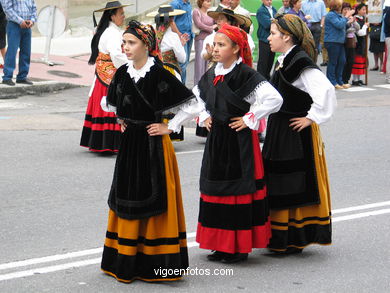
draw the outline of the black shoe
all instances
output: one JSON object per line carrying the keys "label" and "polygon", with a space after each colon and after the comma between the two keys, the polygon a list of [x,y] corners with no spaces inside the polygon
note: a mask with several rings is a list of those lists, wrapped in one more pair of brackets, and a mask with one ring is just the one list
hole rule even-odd
{"label": "black shoe", "polygon": [[324,66],[323,67],[328,65],[328,63],[326,62],[324,62],[320,64],[320,66]]}
{"label": "black shoe", "polygon": [[379,69],[378,65],[377,67],[371,68],[370,71],[378,71]]}
{"label": "black shoe", "polygon": [[16,83],[20,84],[33,85],[33,81],[32,83],[29,79],[26,79],[22,80],[16,80]]}
{"label": "black shoe", "polygon": [[359,81],[352,81],[352,85],[355,86],[360,86],[360,85]]}
{"label": "black shoe", "polygon": [[15,86],[15,83],[11,80],[13,79],[8,79],[10,80],[3,80],[2,83],[3,84],[11,86]]}
{"label": "black shoe", "polygon": [[231,254],[225,253],[225,255],[222,260],[223,263],[229,263],[227,264],[234,263],[235,263],[247,260],[248,258],[248,253],[239,253]]}
{"label": "black shoe", "polygon": [[278,255],[283,255],[298,254],[303,252],[303,249],[292,247],[288,247],[287,249],[283,251],[279,251],[271,249],[268,250]]}
{"label": "black shoe", "polygon": [[224,258],[225,254],[225,253],[218,251],[214,251],[213,253],[207,256],[207,259],[210,261],[220,261]]}
{"label": "black shoe", "polygon": [[365,84],[362,80],[358,80],[358,82],[360,86],[365,85]]}

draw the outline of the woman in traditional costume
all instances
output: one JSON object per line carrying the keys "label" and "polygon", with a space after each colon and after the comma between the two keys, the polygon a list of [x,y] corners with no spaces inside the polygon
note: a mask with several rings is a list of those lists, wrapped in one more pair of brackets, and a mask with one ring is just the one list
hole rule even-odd
{"label": "woman in traditional costume", "polygon": [[367,67],[367,57],[366,44],[367,32],[369,25],[367,21],[367,8],[366,4],[362,3],[357,5],[355,9],[355,18],[360,27],[356,34],[357,36],[357,42],[355,50],[355,58],[354,63],[352,69],[352,76],[353,78],[352,85],[359,86],[366,85],[363,81],[363,77],[366,73]]}
{"label": "woman in traditional costume", "polygon": [[331,244],[331,210],[330,193],[324,148],[318,125],[329,120],[333,113],[336,106],[335,88],[314,62],[315,58],[315,45],[312,35],[306,25],[298,16],[287,14],[276,18],[272,21],[269,39],[271,51],[283,53],[278,58],[278,66],[270,81],[283,97],[283,104],[280,111],[269,116],[263,154],[267,188],[271,212],[272,238],[269,245],[271,251],[279,253],[298,253],[311,244],[317,244],[326,245]]}
{"label": "woman in traditional costume", "polygon": [[107,103],[102,105],[106,110],[115,111],[123,126],[124,131],[121,136],[121,142],[116,162],[112,185],[108,201],[109,209],[108,225],[101,266],[104,272],[123,282],[130,282],[136,279],[147,281],[171,281],[180,279],[188,264],[185,221],[183,209],[179,174],[175,155],[166,124],[161,123],[163,113],[184,104],[196,103],[196,98],[177,78],[164,68],[159,56],[158,44],[153,26],[144,25],[132,20],[123,35],[123,46],[129,62],[118,69],[110,86],[107,97]]}
{"label": "woman in traditional costume", "polygon": [[[210,11],[206,14],[215,20],[216,26],[215,31],[211,34],[206,37],[203,43],[203,48],[201,54],[204,59],[208,62],[208,68],[210,68],[217,63],[216,58],[213,57],[214,39],[217,32],[224,24],[228,24],[234,26],[240,27],[244,27],[248,29],[251,27],[252,21],[248,18],[242,15],[236,14],[233,10],[225,8],[219,7],[214,11]],[[208,132],[205,127],[201,127],[197,124],[196,135],[202,137],[207,137]],[[255,47],[253,40],[249,34],[247,34],[248,43],[250,48],[252,54]],[[259,129],[263,128],[265,121],[261,121]]]}
{"label": "woman in traditional costume", "polygon": [[[230,263],[246,260],[253,248],[266,248],[271,235],[266,189],[263,179],[264,174],[261,153],[257,133],[259,120],[278,110],[282,102],[281,96],[256,70],[252,69],[252,57],[247,39],[247,34],[240,28],[225,24],[215,35],[214,55],[218,63],[207,71],[193,91],[198,100],[198,104],[191,107],[201,109],[198,121],[201,126],[206,126],[210,132],[206,141],[200,176],[200,208],[196,239],[201,248],[215,251],[208,256],[209,260]],[[192,116],[181,110],[169,123],[169,129],[179,131],[181,123]]]}
{"label": "woman in traditional costume", "polygon": [[[122,41],[122,32],[120,28],[123,24],[125,17],[123,8],[130,5],[123,5],[118,1],[113,1],[107,3],[105,8],[94,11],[94,12],[104,12],[97,26],[96,31],[91,43],[91,48],[92,52],[88,64],[96,66],[95,77],[90,93],[80,145],[94,152],[110,152],[114,153],[118,151],[120,140],[120,126],[117,122],[115,114],[106,112],[101,109],[100,105],[102,98],[107,95],[108,87],[115,73],[116,69],[127,62],[127,57],[122,51],[121,45]],[[95,14],[93,14],[94,25],[96,26]]]}
{"label": "woman in traditional costume", "polygon": [[[186,33],[180,36],[176,33],[172,31],[172,24],[175,22],[173,17],[187,13],[183,10],[175,9],[170,5],[161,5],[157,11],[147,14],[148,17],[154,17],[156,25],[156,32],[162,56],[162,60],[164,64],[164,68],[173,74],[182,82],[180,63],[186,63],[186,52],[183,45],[188,41]],[[184,140],[184,126],[179,133],[172,133],[170,136],[172,141],[180,141]],[[163,122],[166,123],[174,116],[171,112],[164,117]]]}

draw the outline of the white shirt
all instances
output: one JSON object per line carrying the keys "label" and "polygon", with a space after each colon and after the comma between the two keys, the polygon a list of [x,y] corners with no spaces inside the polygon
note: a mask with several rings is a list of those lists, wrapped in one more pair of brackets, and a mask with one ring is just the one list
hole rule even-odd
{"label": "white shirt", "polygon": [[[274,89],[268,81],[263,81],[255,88],[253,92],[244,99],[247,102],[251,104],[249,112],[244,115],[243,119],[245,124],[252,130],[257,130],[259,126],[259,120],[267,116],[272,113],[279,111],[283,101],[282,98],[275,88]],[[203,122],[210,116],[205,107],[205,103],[200,97],[199,89],[196,85],[193,90],[193,92],[196,97],[197,103],[188,104],[182,107],[172,120],[169,121],[168,128],[176,132],[180,132],[181,126],[184,122],[194,118],[198,116],[198,123],[200,126],[204,126]],[[242,58],[240,58],[232,64],[229,68],[224,68],[222,63],[217,63],[215,70],[215,75],[225,75],[231,72],[236,66],[242,62]]]}
{"label": "white shirt", "polygon": [[169,27],[164,35],[160,46],[161,52],[167,52],[165,51],[173,50],[177,59],[179,63],[185,63],[186,59],[186,53],[184,47],[181,42],[178,34],[172,31],[171,27]]}
{"label": "white shirt", "polygon": [[269,12],[272,19],[274,16],[273,15],[273,11],[272,6],[265,6]]}
{"label": "white shirt", "polygon": [[113,63],[116,68],[118,68],[122,65],[128,62],[127,56],[122,52],[122,30],[116,25],[110,21],[107,28],[102,34],[99,41],[98,48],[99,51],[105,54],[109,54]]}
{"label": "white shirt", "polygon": [[[249,11],[244,8],[240,5],[239,5],[234,9],[234,13],[237,14],[245,16],[249,18],[250,19],[251,19],[251,15]],[[249,35],[250,34],[252,34],[254,29],[253,22],[250,27]]]}
{"label": "white shirt", "polygon": [[[325,123],[330,119],[334,112],[337,106],[337,103],[335,89],[328,79],[321,70],[313,68],[309,68],[304,70],[298,78],[298,79],[293,82],[292,85],[309,94],[312,98],[313,102],[307,116],[305,116],[318,124]],[[291,51],[295,46],[292,46],[287,52],[283,54],[278,57],[279,67],[283,67],[283,63],[284,59]]]}

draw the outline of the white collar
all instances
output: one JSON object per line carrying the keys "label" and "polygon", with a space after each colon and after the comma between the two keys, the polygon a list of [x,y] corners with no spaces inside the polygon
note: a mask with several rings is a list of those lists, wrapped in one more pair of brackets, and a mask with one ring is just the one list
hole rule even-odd
{"label": "white collar", "polygon": [[293,45],[291,48],[284,53],[278,56],[277,60],[279,64],[279,66],[277,67],[282,68],[283,66],[283,62],[286,56],[292,51],[295,46],[296,48],[296,45]]}
{"label": "white collar", "polygon": [[136,82],[141,78],[144,78],[146,74],[150,71],[151,67],[155,64],[155,59],[152,57],[148,57],[148,59],[144,66],[140,69],[138,70],[134,68],[133,64],[133,60],[129,60],[129,61],[127,64],[128,67],[127,72],[130,76],[132,79],[133,77]]}
{"label": "white collar", "polygon": [[225,69],[223,66],[223,64],[218,62],[215,68],[215,76],[221,75],[225,75],[231,72],[234,68],[234,67],[242,62],[242,58],[240,56],[239,59],[233,62],[233,63],[229,68]]}

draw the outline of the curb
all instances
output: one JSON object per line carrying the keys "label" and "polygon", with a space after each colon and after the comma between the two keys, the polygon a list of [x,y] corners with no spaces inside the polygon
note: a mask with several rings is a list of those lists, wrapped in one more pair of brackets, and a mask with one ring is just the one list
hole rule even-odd
{"label": "curb", "polygon": [[15,99],[21,96],[26,95],[41,95],[45,93],[49,93],[67,89],[81,87],[83,86],[70,83],[53,81],[40,81],[35,83],[32,85],[27,85],[17,84],[13,86],[4,85],[0,84],[0,99]]}

